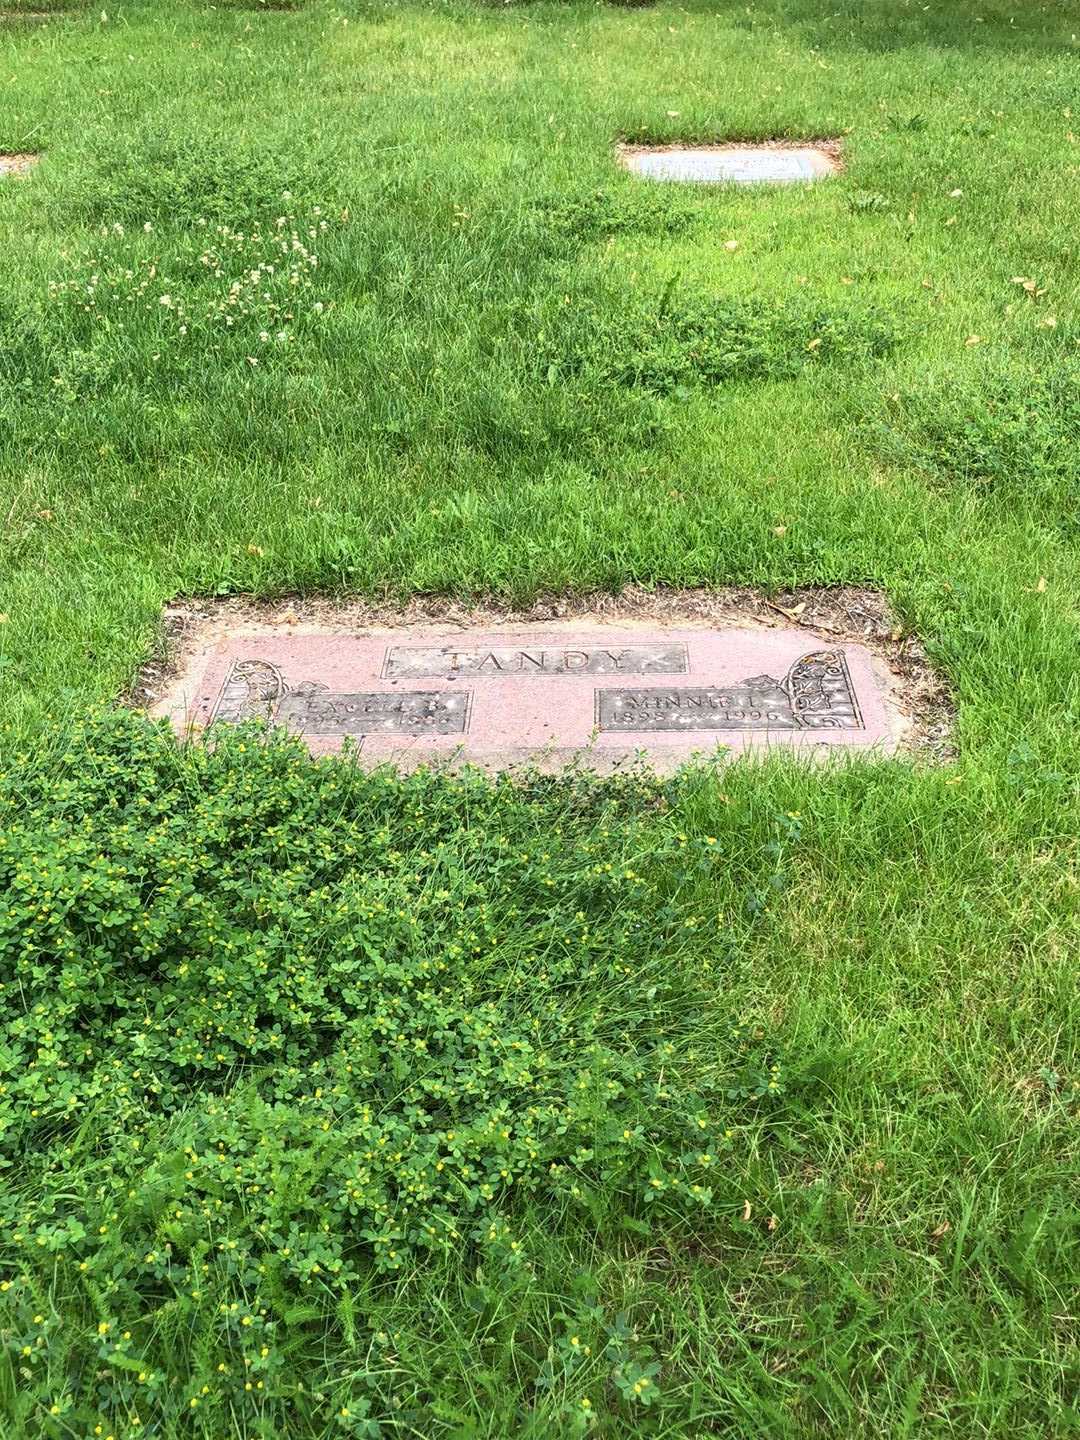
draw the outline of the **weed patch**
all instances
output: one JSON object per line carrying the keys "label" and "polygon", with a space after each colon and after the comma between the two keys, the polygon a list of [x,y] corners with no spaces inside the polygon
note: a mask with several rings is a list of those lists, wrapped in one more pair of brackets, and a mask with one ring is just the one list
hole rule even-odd
{"label": "weed patch", "polygon": [[169,130],[153,130],[135,139],[123,131],[105,142],[95,156],[92,171],[74,177],[59,191],[68,216],[97,224],[137,226],[148,222],[188,228],[204,222],[226,222],[235,226],[249,226],[257,222],[272,223],[281,210],[283,195],[305,206],[325,198],[326,175],[333,172],[309,146],[245,138],[214,130],[186,137],[183,143]]}
{"label": "weed patch", "polygon": [[[618,189],[602,188],[589,193],[570,197],[551,195],[538,200],[533,208],[541,238],[555,239],[562,249],[567,242],[582,244],[618,236],[643,233],[673,235],[685,232],[702,217],[701,207],[690,200],[638,185],[629,185]],[[613,3],[627,3],[627,0],[613,0]]]}
{"label": "weed patch", "polygon": [[[75,726],[58,767],[9,769],[0,792],[0,882],[9,904],[0,924],[0,984],[7,999],[0,1045],[7,1164],[19,1156],[21,1188],[0,1199],[0,1216],[12,1235],[2,1283],[5,1343],[26,1379],[17,1413],[31,1415],[65,1355],[61,1413],[79,1425],[166,1402],[179,1357],[161,1348],[165,1336],[203,1316],[216,1338],[187,1357],[179,1409],[194,1404],[210,1417],[310,1402],[275,1340],[279,1325],[337,1326],[339,1306],[365,1277],[467,1252],[496,1271],[528,1262],[522,1227],[530,1205],[572,1223],[677,1231],[688,1216],[708,1227],[714,1180],[735,1143],[731,1117],[782,1092],[785,1070],[762,1029],[728,1024],[715,993],[747,927],[777,887],[799,826],[785,818],[755,856],[725,864],[725,844],[654,827],[666,791],[648,780],[536,782],[531,789],[469,777],[368,775],[336,762],[313,764],[297,743],[264,742],[250,729],[219,736],[213,748],[180,750],[164,729],[119,713]],[[66,1326],[37,1319],[55,1286],[65,1292]],[[717,918],[718,895],[741,895],[730,923]]]}
{"label": "weed patch", "polygon": [[268,226],[244,230],[198,220],[189,234],[159,240],[150,221],[129,234],[119,221],[102,231],[98,245],[71,263],[68,277],[50,282],[44,306],[0,319],[4,339],[0,375],[15,394],[44,393],[47,405],[64,407],[129,387],[182,386],[201,375],[206,364],[235,367],[245,372],[278,365],[298,339],[317,335],[325,308],[317,250],[331,225],[319,206],[299,217],[285,195],[279,216]]}
{"label": "weed patch", "polygon": [[888,454],[902,462],[916,464],[942,484],[965,486],[995,499],[1037,506],[1071,530],[1077,526],[1080,492],[1080,363],[1068,357],[1038,368],[1009,363],[971,374],[944,373],[929,385],[902,393],[886,432]]}
{"label": "weed patch", "polygon": [[551,384],[559,377],[580,377],[661,394],[672,394],[696,385],[714,387],[736,382],[792,379],[809,369],[833,362],[864,363],[891,354],[901,337],[896,319],[879,307],[825,309],[796,300],[726,297],[683,300],[671,282],[661,294],[623,306],[590,298],[553,314],[549,325],[540,336],[536,354],[539,371]]}

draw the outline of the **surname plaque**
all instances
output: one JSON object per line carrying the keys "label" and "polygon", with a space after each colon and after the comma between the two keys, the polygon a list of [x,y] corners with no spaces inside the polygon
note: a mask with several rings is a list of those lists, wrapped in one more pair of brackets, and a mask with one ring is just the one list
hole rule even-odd
{"label": "surname plaque", "polygon": [[429,646],[425,647],[394,646],[388,649],[383,672],[387,679],[432,677],[447,678],[492,678],[501,676],[544,677],[567,675],[687,673],[688,667],[686,644],[613,643],[609,646],[571,646],[545,645],[522,647]]}

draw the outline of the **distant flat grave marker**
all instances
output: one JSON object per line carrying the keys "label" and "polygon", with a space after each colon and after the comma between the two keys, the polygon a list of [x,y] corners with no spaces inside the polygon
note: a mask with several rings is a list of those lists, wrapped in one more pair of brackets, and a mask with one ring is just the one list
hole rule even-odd
{"label": "distant flat grave marker", "polygon": [[623,164],[634,173],[650,179],[687,183],[752,185],[809,182],[836,172],[840,166],[832,147],[822,144],[769,144],[754,145],[720,145],[689,147],[622,147],[620,154]]}
{"label": "distant flat grave marker", "polygon": [[38,163],[40,157],[36,154],[28,153],[2,153],[0,157],[0,177],[12,176],[19,177],[24,175]]}
{"label": "distant flat grave marker", "polygon": [[578,757],[593,768],[608,769],[643,751],[659,769],[670,769],[697,753],[784,745],[802,750],[893,748],[902,726],[890,675],[869,649],[855,642],[824,642],[805,630],[772,628],[682,629],[608,625],[585,628],[550,622],[522,628],[477,630],[393,629],[346,634],[312,628],[244,627],[201,651],[159,707],[181,732],[259,719],[301,736],[315,754],[338,750],[350,736],[366,762],[423,763],[459,757],[495,768],[525,760],[559,764]]}

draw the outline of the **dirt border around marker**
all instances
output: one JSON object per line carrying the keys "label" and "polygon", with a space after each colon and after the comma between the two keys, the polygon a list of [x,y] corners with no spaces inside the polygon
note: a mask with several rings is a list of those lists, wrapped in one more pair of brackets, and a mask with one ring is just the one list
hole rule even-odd
{"label": "dirt border around marker", "polygon": [[769,596],[754,588],[685,589],[627,586],[619,595],[598,592],[539,597],[528,605],[515,606],[488,599],[468,601],[442,597],[415,597],[406,601],[290,596],[268,601],[244,597],[180,597],[164,608],[153,657],[146,661],[120,702],[153,712],[166,701],[171,686],[227,635],[280,627],[325,635],[388,631],[435,625],[461,628],[511,629],[529,625],[620,625],[680,628],[799,628],[825,641],[845,641],[864,645],[887,671],[906,727],[896,752],[934,764],[953,759],[952,730],[954,707],[946,681],[934,670],[919,638],[903,626],[880,591],[858,587],[804,587]]}

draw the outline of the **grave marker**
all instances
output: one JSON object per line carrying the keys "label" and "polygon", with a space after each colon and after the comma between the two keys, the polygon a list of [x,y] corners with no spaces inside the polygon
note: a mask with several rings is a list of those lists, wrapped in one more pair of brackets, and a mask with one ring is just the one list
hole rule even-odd
{"label": "grave marker", "polygon": [[415,764],[461,757],[494,767],[530,758],[557,764],[581,755],[588,765],[607,769],[642,750],[657,768],[672,768],[696,753],[783,745],[809,751],[832,747],[890,750],[903,727],[891,677],[881,662],[859,643],[824,642],[806,631],[780,628],[678,629],[596,626],[589,630],[550,623],[522,629],[473,631],[391,630],[361,633],[244,628],[201,653],[161,707],[181,732],[257,719],[300,735],[315,754],[337,749],[351,736],[366,762]]}
{"label": "grave marker", "polygon": [[725,145],[690,147],[623,147],[620,153],[623,164],[637,175],[656,180],[689,183],[752,185],[808,182],[836,172],[840,165],[831,150],[822,145],[798,145],[763,144],[759,145]]}
{"label": "grave marker", "polygon": [[21,177],[38,164],[40,158],[37,154],[29,153],[8,153],[0,155],[0,177],[12,176]]}

